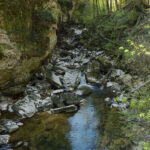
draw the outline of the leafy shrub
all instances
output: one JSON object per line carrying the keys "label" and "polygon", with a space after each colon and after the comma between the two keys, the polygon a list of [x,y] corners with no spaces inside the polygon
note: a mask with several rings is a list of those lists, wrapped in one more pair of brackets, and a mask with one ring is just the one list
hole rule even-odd
{"label": "leafy shrub", "polygon": [[79,0],[79,5],[78,9],[74,12],[73,17],[74,18],[72,18],[74,22],[78,23],[82,23],[88,25],[90,22],[91,24],[91,22],[93,18],[93,12],[92,8],[91,3],[90,1]]}
{"label": "leafy shrub", "polygon": [[127,69],[132,70],[133,74],[136,74],[141,75],[141,76],[150,74],[149,67],[150,69],[150,61],[149,56],[150,58],[150,54],[149,50],[148,50],[143,46],[145,45],[139,44],[139,45],[134,43],[133,41],[129,40],[127,40],[126,44],[125,42],[125,47],[120,46],[117,52],[119,57],[120,54],[122,56],[122,60],[120,61],[119,59],[120,63],[124,64],[124,67],[129,68]]}

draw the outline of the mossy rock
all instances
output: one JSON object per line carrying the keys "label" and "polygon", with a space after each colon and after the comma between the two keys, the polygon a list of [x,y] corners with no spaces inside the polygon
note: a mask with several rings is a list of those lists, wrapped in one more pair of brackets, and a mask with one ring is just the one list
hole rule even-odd
{"label": "mossy rock", "polygon": [[101,76],[101,74],[91,72],[87,72],[89,73],[86,73],[86,79],[88,83],[99,83],[99,80]]}
{"label": "mossy rock", "polygon": [[77,91],[78,94],[79,92],[79,95],[85,96],[91,94],[92,92],[92,91],[91,87],[84,85],[80,87],[79,87]]}

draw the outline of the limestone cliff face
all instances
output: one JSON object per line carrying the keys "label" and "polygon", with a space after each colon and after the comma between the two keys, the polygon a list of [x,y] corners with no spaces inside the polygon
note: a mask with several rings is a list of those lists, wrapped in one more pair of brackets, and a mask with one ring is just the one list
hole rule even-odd
{"label": "limestone cliff face", "polygon": [[[1,19],[0,28],[0,89],[3,94],[9,94],[14,95],[24,90],[24,85],[29,81],[31,77],[38,69],[41,66],[42,62],[46,60],[52,53],[55,47],[57,40],[56,32],[57,28],[57,25],[60,20],[67,21],[67,19],[62,19],[65,17],[65,13],[62,13],[61,8],[57,0],[34,0],[34,4],[28,0],[24,2],[26,4],[19,4],[19,2],[13,2],[9,0],[4,1],[0,3],[0,21]],[[72,12],[75,8],[75,0],[74,2],[73,9],[66,13],[71,15]]]}

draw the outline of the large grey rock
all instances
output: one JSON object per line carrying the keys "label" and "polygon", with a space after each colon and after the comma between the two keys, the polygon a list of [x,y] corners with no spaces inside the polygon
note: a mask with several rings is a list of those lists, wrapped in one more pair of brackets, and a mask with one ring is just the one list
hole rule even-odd
{"label": "large grey rock", "polygon": [[40,101],[41,102],[37,105],[37,109],[41,111],[46,111],[50,110],[53,106],[53,103],[50,97],[48,97],[44,99]]}
{"label": "large grey rock", "polygon": [[108,97],[103,100],[110,105],[112,103],[112,99]]}
{"label": "large grey rock", "polygon": [[111,77],[115,78],[118,77],[122,79],[123,78],[125,74],[122,70],[118,69],[116,69],[112,71],[111,76]]}
{"label": "large grey rock", "polygon": [[106,87],[111,88],[114,90],[119,91],[121,90],[121,87],[118,83],[114,82],[107,82]]}
{"label": "large grey rock", "polygon": [[76,92],[77,95],[84,96],[88,95],[92,93],[92,90],[90,86],[82,85],[84,86],[79,87],[77,91]]}
{"label": "large grey rock", "polygon": [[56,94],[51,96],[51,98],[54,104],[54,106],[59,107],[63,107],[66,105],[64,104],[69,105],[75,104],[73,105],[79,105],[81,100],[81,99],[78,95],[74,93],[66,92],[67,93],[62,93],[58,95]]}
{"label": "large grey rock", "polygon": [[51,98],[53,102],[55,107],[64,107],[65,105],[64,106],[64,101],[61,97],[60,99],[60,95],[52,95]]}
{"label": "large grey rock", "polygon": [[129,105],[129,102],[124,102],[126,103],[120,103],[119,106],[119,110],[120,110],[123,111],[121,110],[126,110]]}
{"label": "large grey rock", "polygon": [[123,71],[119,69],[116,69],[112,71],[111,76],[112,77],[116,80],[116,78],[121,81],[122,81],[124,85],[131,86],[132,84],[132,76],[129,74],[125,74],[125,72],[123,72]]}
{"label": "large grey rock", "polygon": [[52,71],[51,73],[47,78],[51,84],[58,88],[60,88],[64,86],[62,85],[60,76],[58,76]]}
{"label": "large grey rock", "polygon": [[81,96],[80,98],[77,94],[73,93],[72,93],[66,92],[68,93],[64,93],[60,95],[60,98],[65,104],[70,105],[72,104],[79,105],[81,100]]}
{"label": "large grey rock", "polygon": [[79,70],[75,70],[71,69],[67,71],[64,76],[63,82],[65,87],[68,88],[73,88],[73,89],[77,87],[80,82],[81,78],[81,72]]}
{"label": "large grey rock", "polygon": [[17,130],[19,127],[16,122],[15,122],[11,120],[3,120],[2,122],[1,120],[1,125],[5,128],[5,132],[11,133]]}
{"label": "large grey rock", "polygon": [[98,80],[99,76],[96,72],[96,74],[91,72],[87,72],[89,73],[86,73],[86,78],[87,82],[92,83],[97,83],[95,84],[99,83],[99,78]]}
{"label": "large grey rock", "polygon": [[32,117],[37,111],[36,107],[35,106],[34,101],[30,100],[27,95],[25,98],[16,102],[13,107],[14,111],[21,117],[23,118]]}
{"label": "large grey rock", "polygon": [[10,135],[0,135],[0,145],[3,145],[8,143],[10,138]]}
{"label": "large grey rock", "polygon": [[111,108],[114,107],[114,108],[118,108],[119,106],[119,104],[115,103],[114,102],[111,106]]}
{"label": "large grey rock", "polygon": [[81,58],[82,64],[83,65],[84,65],[88,63],[89,61],[90,63],[90,58],[83,58],[82,60]]}
{"label": "large grey rock", "polygon": [[3,102],[1,102],[0,105],[0,110],[2,111],[6,111],[8,107],[9,103],[10,102],[5,101]]}
{"label": "large grey rock", "polygon": [[130,86],[132,85],[132,76],[130,74],[126,74],[126,76],[125,74],[122,80],[125,85]]}

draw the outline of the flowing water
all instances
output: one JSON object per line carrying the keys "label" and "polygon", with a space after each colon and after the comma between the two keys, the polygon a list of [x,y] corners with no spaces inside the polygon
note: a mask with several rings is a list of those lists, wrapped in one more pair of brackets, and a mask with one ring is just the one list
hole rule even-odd
{"label": "flowing water", "polygon": [[[24,120],[24,126],[20,128],[17,132],[12,135],[11,141],[13,142],[21,140],[25,141],[30,142],[28,149],[31,150],[125,150],[128,145],[129,144],[124,132],[124,131],[120,128],[124,126],[124,122],[119,112],[113,108],[114,109],[110,109],[108,105],[103,101],[107,96],[112,97],[113,93],[107,89],[102,90],[98,87],[93,86],[86,84],[84,73],[81,81],[80,86],[84,85],[91,86],[93,91],[91,95],[84,97],[87,101],[85,104],[80,107],[79,111],[74,114],[59,114],[55,115],[44,113],[40,113],[35,116],[31,119]],[[24,147],[18,148],[18,150],[27,149]]]}

